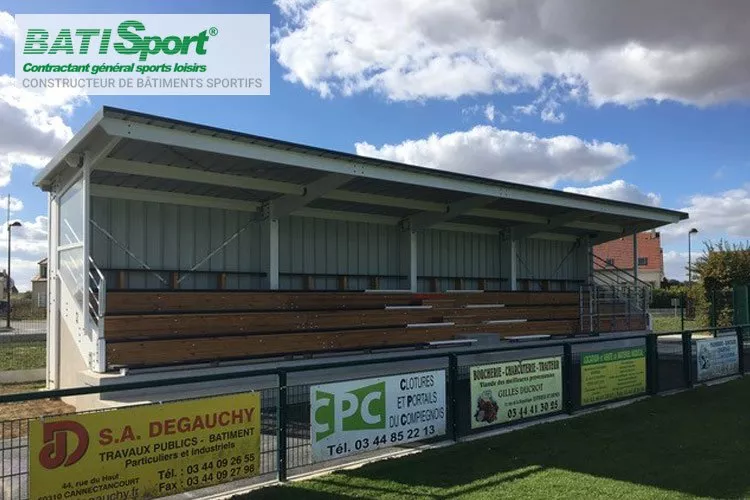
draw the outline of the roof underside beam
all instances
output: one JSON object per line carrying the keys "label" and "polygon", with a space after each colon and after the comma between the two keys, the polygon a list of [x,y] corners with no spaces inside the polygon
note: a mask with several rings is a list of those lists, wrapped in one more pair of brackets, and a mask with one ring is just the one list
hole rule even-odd
{"label": "roof underside beam", "polygon": [[[262,204],[257,202],[246,201],[198,195],[193,195],[164,191],[122,187],[98,184],[92,184],[91,194],[96,197],[191,206],[203,208],[212,208],[232,210],[256,213],[260,220]],[[347,221],[396,226],[400,223],[401,219],[397,217],[375,214],[368,214],[349,211],[342,211],[302,207],[290,214],[295,216]],[[459,232],[467,232],[481,234],[497,235],[500,230],[490,227],[446,222],[434,225],[432,229]],[[538,233],[533,238],[571,241],[575,240],[575,236],[549,233]]]}
{"label": "roof underside beam", "polygon": [[490,183],[452,177],[433,172],[423,172],[392,167],[363,159],[362,162],[273,147],[267,144],[256,143],[245,140],[234,140],[172,128],[168,128],[109,117],[103,117],[98,124],[111,136],[197,150],[310,169],[435,188],[468,193],[478,195],[516,200],[582,210],[670,223],[680,221],[680,215],[634,206],[615,205],[592,199],[586,199],[510,185],[498,185]]}
{"label": "roof underside beam", "polygon": [[405,224],[409,229],[417,231],[426,229],[440,223],[449,221],[466,213],[473,209],[480,208],[487,205],[496,199],[485,196],[473,196],[447,205],[445,207],[445,211],[441,213],[429,212],[426,211],[415,214],[404,220]]}
{"label": "roof underside beam", "polygon": [[576,211],[572,211],[548,218],[543,224],[534,223],[513,227],[513,235],[517,238],[524,238],[540,232],[549,232],[562,227],[579,219],[590,217],[590,214],[581,213]]}
{"label": "roof underside beam", "polygon": [[264,216],[272,218],[279,218],[289,215],[306,206],[315,200],[319,198],[352,180],[352,176],[341,174],[329,174],[305,186],[301,195],[288,194],[267,203],[264,207]]}
{"label": "roof underside beam", "polygon": [[[95,170],[112,173],[125,174],[238,188],[288,195],[288,202],[304,200],[307,191],[307,204],[314,199],[308,194],[315,190],[318,197],[329,200],[422,211],[421,216],[426,218],[434,213],[439,217],[446,215],[446,220],[458,215],[456,212],[461,206],[453,207],[442,203],[338,189],[326,190],[339,182],[353,177],[340,174],[332,174],[307,186],[285,182],[262,179],[242,175],[211,172],[196,169],[110,158],[97,163]],[[472,197],[466,201],[464,215],[481,218],[542,224],[547,224],[549,219],[545,217],[528,213],[481,208],[474,208],[473,204],[483,205],[482,200],[493,201],[490,197]],[[564,225],[564,227],[620,234],[624,229],[617,225],[575,221]]]}

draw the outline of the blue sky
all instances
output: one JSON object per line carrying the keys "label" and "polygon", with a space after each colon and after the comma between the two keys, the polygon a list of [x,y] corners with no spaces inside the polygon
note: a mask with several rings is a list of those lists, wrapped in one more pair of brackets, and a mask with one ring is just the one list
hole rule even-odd
{"label": "blue sky", "polygon": [[627,2],[572,1],[564,8],[559,0],[498,1],[490,6],[480,1],[427,3],[414,10],[406,0],[389,0],[387,9],[370,0],[346,3],[342,0],[215,1],[44,2],[2,0],[0,13],[199,13],[204,12],[271,13],[273,34],[271,96],[224,97],[92,96],[83,99],[50,98],[44,103],[19,98],[7,88],[13,72],[13,43],[0,21],[0,75],[6,75],[0,90],[0,128],[4,117],[44,117],[39,141],[31,141],[21,156],[0,138],[0,183],[9,181],[1,190],[24,203],[12,216],[28,223],[19,257],[28,261],[19,272],[31,275],[34,261],[42,254],[46,196],[30,184],[38,170],[23,163],[41,164],[68,134],[76,131],[101,106],[107,104],[303,143],[551,187],[580,189],[592,194],[690,211],[693,221],[663,230],[668,276],[684,280],[688,227],[698,227],[700,240],[724,238],[743,241],[750,238],[750,147],[746,131],[750,120],[750,60],[746,54],[750,36],[742,32],[739,20],[747,18],[746,6],[726,0],[709,3],[664,0],[660,5],[683,11],[679,23],[663,12],[634,12]]}

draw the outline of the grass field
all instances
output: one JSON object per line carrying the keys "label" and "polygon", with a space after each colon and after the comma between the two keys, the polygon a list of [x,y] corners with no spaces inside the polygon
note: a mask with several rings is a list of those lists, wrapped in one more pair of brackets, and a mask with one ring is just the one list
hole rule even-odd
{"label": "grass field", "polygon": [[33,342],[6,342],[0,343],[0,371],[19,370],[45,368],[46,364],[46,342],[42,341],[35,341]]}
{"label": "grass field", "polygon": [[[681,321],[680,317],[655,317],[653,320],[653,327],[655,332],[664,332],[681,331]],[[696,320],[688,320],[686,319],[684,323],[684,329],[689,330],[696,329],[702,326]]]}
{"label": "grass field", "polygon": [[594,413],[568,420],[540,425],[510,433],[402,458],[374,463],[361,468],[254,492],[243,498],[264,499],[425,498],[429,499],[458,498],[492,499],[497,498],[745,498],[750,497],[750,476],[747,472],[750,453],[750,377],[740,380],[670,396],[655,397],[617,409]]}

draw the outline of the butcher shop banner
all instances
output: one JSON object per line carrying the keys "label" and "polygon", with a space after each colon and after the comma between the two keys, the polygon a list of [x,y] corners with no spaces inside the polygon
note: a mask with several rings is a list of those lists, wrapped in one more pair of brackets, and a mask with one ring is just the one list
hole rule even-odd
{"label": "butcher shop banner", "polygon": [[562,364],[561,357],[552,357],[520,360],[470,367],[471,385],[471,428],[474,429],[559,412],[562,408]]}

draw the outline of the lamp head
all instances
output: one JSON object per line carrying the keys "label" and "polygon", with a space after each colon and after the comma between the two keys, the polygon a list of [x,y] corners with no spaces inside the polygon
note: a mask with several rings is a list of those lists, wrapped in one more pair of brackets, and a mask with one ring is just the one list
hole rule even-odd
{"label": "lamp head", "polygon": [[22,226],[21,222],[17,221],[13,221],[15,222],[9,223],[9,228],[12,227],[22,227]]}
{"label": "lamp head", "polygon": [[694,234],[698,233],[698,230],[696,228],[692,228],[691,230],[690,228],[689,234]]}

